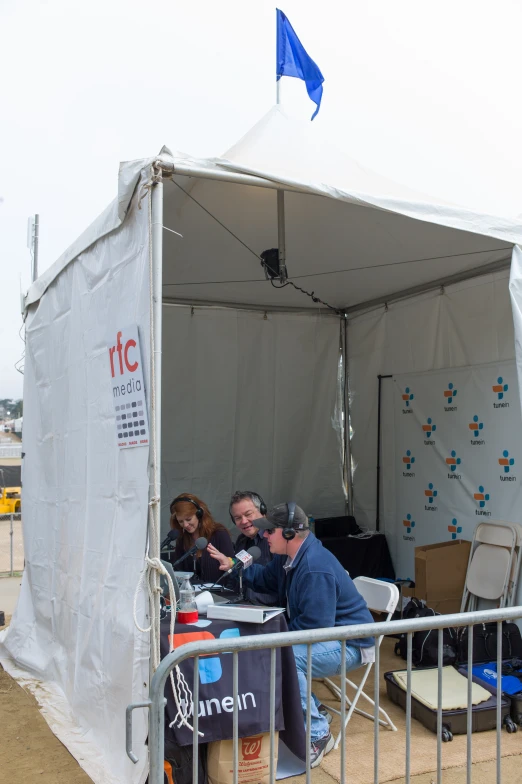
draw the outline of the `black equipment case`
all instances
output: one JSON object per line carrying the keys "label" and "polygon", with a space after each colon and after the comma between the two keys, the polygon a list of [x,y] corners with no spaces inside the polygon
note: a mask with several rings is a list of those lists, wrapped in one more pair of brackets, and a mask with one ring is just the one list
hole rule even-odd
{"label": "black equipment case", "polygon": [[[491,699],[472,707],[472,732],[486,731],[496,728],[497,699],[492,688],[487,683],[473,679],[491,693]],[[442,711],[442,730],[441,737],[444,742],[451,741],[454,734],[467,734],[467,708]],[[437,733],[437,710],[429,707],[421,702],[412,695],[411,700],[411,710],[412,718],[416,719],[432,732]],[[393,670],[384,674],[388,696],[393,703],[406,710],[406,702],[407,694],[396,682],[393,678]],[[502,696],[501,707],[502,724],[510,732],[514,732],[517,728],[510,717],[510,700]],[[434,668],[415,668],[418,669],[438,669]]]}

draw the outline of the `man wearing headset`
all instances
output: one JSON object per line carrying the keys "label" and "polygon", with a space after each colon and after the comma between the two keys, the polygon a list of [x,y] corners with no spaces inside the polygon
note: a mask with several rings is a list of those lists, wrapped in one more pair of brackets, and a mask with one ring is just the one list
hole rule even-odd
{"label": "man wearing headset", "polygon": [[267,508],[261,496],[253,491],[245,490],[236,492],[230,497],[229,512],[231,519],[238,529],[239,533],[235,543],[235,551],[246,550],[253,545],[257,545],[262,552],[257,562],[262,565],[268,563],[272,558],[267,540],[252,521],[264,518],[267,512]]}
{"label": "man wearing headset", "polygon": [[[265,516],[267,508],[261,496],[253,491],[246,490],[242,491],[235,491],[230,500],[229,511],[231,519],[238,529],[239,533],[234,545],[235,554],[243,550],[247,550],[254,545],[260,548],[261,554],[257,560],[257,564],[264,565],[270,562],[272,558],[268,542],[259,528],[253,525],[253,521]],[[254,604],[273,606],[277,604],[277,596],[269,593],[256,592],[248,586],[245,591],[245,599]]]}
{"label": "man wearing headset", "polygon": [[[274,559],[265,566],[254,564],[244,571],[244,583],[257,591],[265,591],[277,594],[280,605],[287,608],[289,631],[372,623],[372,617],[363,598],[356,589],[354,584],[335,556],[327,550],[308,528],[308,520],[303,510],[293,502],[276,505],[264,517],[253,521],[255,527],[263,531]],[[319,711],[320,701],[312,693],[311,710],[311,766],[315,768],[333,747],[334,739],[330,732],[327,717]],[[322,678],[341,674],[341,642],[333,641],[312,644],[311,678]],[[348,671],[374,659],[374,637],[350,640],[346,645],[346,667]],[[297,669],[302,707],[306,719],[307,687],[307,645],[293,645]],[[220,563],[220,570],[227,570],[231,564],[228,559],[209,544],[208,553]]]}

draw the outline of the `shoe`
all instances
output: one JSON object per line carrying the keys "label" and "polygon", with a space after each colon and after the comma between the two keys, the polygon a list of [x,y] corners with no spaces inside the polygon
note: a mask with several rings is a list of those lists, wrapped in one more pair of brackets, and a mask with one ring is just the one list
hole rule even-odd
{"label": "shoe", "polygon": [[329,725],[331,724],[333,718],[332,715],[324,704],[320,704],[318,707],[318,711],[323,718],[325,718]]}
{"label": "shoe", "polygon": [[317,767],[322,760],[324,755],[330,752],[334,745],[335,741],[330,731],[327,735],[311,743],[310,766],[312,768]]}

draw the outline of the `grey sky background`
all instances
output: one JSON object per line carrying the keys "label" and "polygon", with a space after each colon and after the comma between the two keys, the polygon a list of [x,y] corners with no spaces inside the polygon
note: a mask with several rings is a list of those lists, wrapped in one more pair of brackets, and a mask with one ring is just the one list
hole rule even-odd
{"label": "grey sky background", "polygon": [[[193,0],[189,3],[159,0],[92,0],[83,6],[61,0],[0,0],[1,129],[0,160],[0,398],[22,396],[23,377],[13,367],[22,354],[20,290],[28,287],[30,262],[26,244],[27,216],[40,213],[40,272],[49,266],[116,195],[118,162],[155,154],[162,145],[201,156],[222,154],[275,104],[275,4],[266,0]],[[323,104],[314,124],[325,139],[331,139],[362,164],[418,190],[492,213],[514,216],[522,213],[522,120],[520,43],[522,4],[509,0],[423,0],[324,1],[282,0],[280,5],[325,76]],[[310,117],[314,108],[301,81],[284,79],[283,102],[293,113]]]}

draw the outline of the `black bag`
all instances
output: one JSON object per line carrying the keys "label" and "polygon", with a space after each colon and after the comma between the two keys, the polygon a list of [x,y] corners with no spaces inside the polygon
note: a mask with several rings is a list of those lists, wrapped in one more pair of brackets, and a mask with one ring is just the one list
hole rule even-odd
{"label": "black bag", "polygon": [[[412,661],[413,665],[422,667],[437,666],[438,662],[438,629],[414,632],[412,640]],[[457,661],[457,635],[455,629],[450,627],[443,629],[443,666],[452,665]],[[419,617],[432,617],[440,614],[429,608],[425,607],[419,599],[412,598],[403,612],[403,618],[408,619]],[[401,656],[405,661],[407,658],[407,634],[402,634],[395,646],[395,654]]]}
{"label": "black bag", "polygon": [[[192,784],[193,745],[181,747],[176,743],[167,726],[165,729],[165,748],[164,757],[165,761],[164,770],[164,784]],[[206,766],[206,760],[207,744],[198,744],[198,751],[199,756],[198,763],[198,781],[202,784],[207,784],[208,780]]]}
{"label": "black bag", "polygon": [[[497,660],[497,621],[484,624],[478,624],[473,627],[473,645],[472,658],[473,662],[487,662]],[[502,659],[522,658],[522,638],[519,628],[515,623],[503,621],[502,626]],[[467,663],[468,655],[468,627],[463,627],[459,629],[458,642],[458,658],[459,662]]]}

